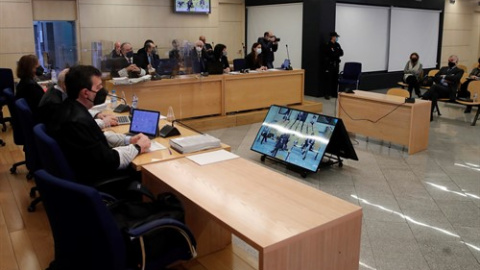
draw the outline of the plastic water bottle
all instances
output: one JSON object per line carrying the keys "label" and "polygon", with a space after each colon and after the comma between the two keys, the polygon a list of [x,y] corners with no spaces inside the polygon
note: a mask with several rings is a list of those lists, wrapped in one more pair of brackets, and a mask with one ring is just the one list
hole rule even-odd
{"label": "plastic water bottle", "polygon": [[476,103],[477,101],[478,96],[476,92],[473,96],[473,102]]}
{"label": "plastic water bottle", "polygon": [[135,93],[134,95],[133,93],[131,108],[133,109],[131,110],[137,109],[138,105],[138,98]]}
{"label": "plastic water bottle", "polygon": [[112,108],[115,108],[117,105],[117,98],[116,91],[114,90],[112,90],[111,102]]}
{"label": "plastic water bottle", "polygon": [[55,69],[51,69],[51,78],[52,82],[56,84],[58,82],[57,75]]}

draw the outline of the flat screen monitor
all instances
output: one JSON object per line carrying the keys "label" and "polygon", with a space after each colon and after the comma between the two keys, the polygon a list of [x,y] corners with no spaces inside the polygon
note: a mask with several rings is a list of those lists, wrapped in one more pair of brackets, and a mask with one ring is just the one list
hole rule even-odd
{"label": "flat screen monitor", "polygon": [[194,13],[207,14],[211,13],[211,0],[174,0],[174,12],[181,13]]}
{"label": "flat screen monitor", "polygon": [[304,169],[308,171],[316,172],[326,151],[328,145],[336,128],[337,124],[341,120],[337,118],[290,108],[276,105],[272,105],[269,110],[255,139],[252,145],[251,150],[285,162]]}

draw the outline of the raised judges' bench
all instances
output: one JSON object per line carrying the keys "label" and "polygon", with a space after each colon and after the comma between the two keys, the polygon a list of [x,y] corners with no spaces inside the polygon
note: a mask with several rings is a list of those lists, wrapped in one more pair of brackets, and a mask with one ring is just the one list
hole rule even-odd
{"label": "raised judges' bench", "polygon": [[[196,260],[185,265],[186,269],[201,270],[257,269],[262,270],[344,270],[359,269],[360,240],[362,219],[362,211],[360,207],[347,202],[261,166],[241,158],[201,166],[185,158],[160,163],[145,165],[142,170],[142,182],[154,193],[170,191],[177,195],[184,202],[187,224],[196,237],[198,256]],[[258,251],[258,260],[253,256],[231,244],[232,233]]]}
{"label": "raised judges' bench", "polygon": [[127,85],[113,85],[113,81],[107,81],[106,87],[110,92],[113,88],[121,98],[124,92],[127,103],[131,104],[133,93],[139,98],[138,104],[139,108],[159,111],[166,116],[169,106],[172,106],[176,119],[190,119],[188,124],[197,129],[208,129],[228,127],[262,121],[268,108],[273,104],[291,106],[297,109],[301,109],[318,113],[322,111],[322,104],[304,100],[304,70],[299,69],[290,71],[280,70],[243,74],[230,74],[202,76],[198,74],[177,76],[173,79],[164,79],[156,81],[150,81]]}

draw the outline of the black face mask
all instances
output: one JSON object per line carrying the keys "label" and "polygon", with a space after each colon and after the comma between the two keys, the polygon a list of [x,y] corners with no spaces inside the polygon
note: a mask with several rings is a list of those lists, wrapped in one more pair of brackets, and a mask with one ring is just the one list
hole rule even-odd
{"label": "black face mask", "polygon": [[418,59],[416,58],[412,58],[411,61],[413,63],[417,63]]}
{"label": "black face mask", "polygon": [[453,62],[448,62],[448,64],[449,68],[453,68],[455,65],[455,63]]}
{"label": "black face mask", "polygon": [[126,55],[127,58],[132,58],[134,55],[133,51],[129,51],[131,52],[127,52]]}
{"label": "black face mask", "polygon": [[36,76],[40,76],[44,74],[44,69],[41,65],[37,67],[35,73]]}
{"label": "black face mask", "polygon": [[94,99],[93,104],[96,105],[103,104],[105,102],[107,95],[108,92],[103,88],[101,88],[96,94],[95,98]]}

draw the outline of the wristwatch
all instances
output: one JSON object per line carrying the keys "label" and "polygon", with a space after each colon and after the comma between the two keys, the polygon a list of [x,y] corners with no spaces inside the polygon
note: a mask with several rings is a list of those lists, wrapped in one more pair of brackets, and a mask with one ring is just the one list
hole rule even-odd
{"label": "wristwatch", "polygon": [[138,154],[142,153],[141,152],[141,148],[140,145],[136,144],[134,144],[134,147],[138,150]]}

